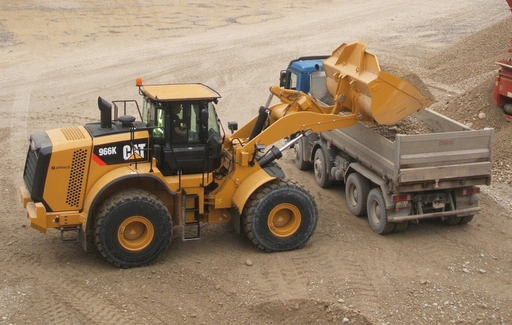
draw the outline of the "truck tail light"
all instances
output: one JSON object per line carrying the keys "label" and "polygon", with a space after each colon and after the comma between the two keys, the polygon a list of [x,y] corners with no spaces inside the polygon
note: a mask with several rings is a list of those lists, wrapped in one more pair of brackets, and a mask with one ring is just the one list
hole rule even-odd
{"label": "truck tail light", "polygon": [[478,187],[474,187],[470,188],[467,188],[462,190],[462,195],[471,195],[480,193],[480,188]]}
{"label": "truck tail light", "polygon": [[393,198],[393,202],[398,202],[409,201],[413,200],[414,196],[413,194],[402,194],[400,195],[394,195]]}

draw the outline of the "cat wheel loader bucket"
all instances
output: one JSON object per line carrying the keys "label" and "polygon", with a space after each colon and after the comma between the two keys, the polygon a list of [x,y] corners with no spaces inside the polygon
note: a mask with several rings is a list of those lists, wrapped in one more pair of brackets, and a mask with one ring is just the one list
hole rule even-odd
{"label": "cat wheel loader bucket", "polygon": [[326,85],[328,92],[335,98],[334,113],[349,109],[359,116],[360,120],[379,123],[377,124],[391,125],[419,110],[428,106],[433,102],[424,96],[415,88],[403,79],[381,70],[376,56],[366,51],[366,43],[359,41],[348,44],[344,43],[334,51],[332,55],[323,62],[326,75]]}

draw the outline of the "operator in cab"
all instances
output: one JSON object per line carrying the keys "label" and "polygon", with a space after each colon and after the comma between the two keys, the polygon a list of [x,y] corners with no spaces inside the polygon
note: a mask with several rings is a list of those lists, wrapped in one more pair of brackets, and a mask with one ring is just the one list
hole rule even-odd
{"label": "operator in cab", "polygon": [[180,115],[182,111],[182,107],[180,103],[176,103],[172,102],[171,104],[170,102],[170,109],[172,130],[173,142],[178,142],[185,141],[187,136],[187,131],[186,133],[187,128],[186,126],[182,126],[182,116],[180,116]]}

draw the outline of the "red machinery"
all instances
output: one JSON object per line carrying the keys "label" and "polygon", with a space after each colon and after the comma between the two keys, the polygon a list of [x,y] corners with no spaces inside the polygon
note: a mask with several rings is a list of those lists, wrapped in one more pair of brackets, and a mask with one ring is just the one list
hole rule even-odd
{"label": "red machinery", "polygon": [[497,78],[496,79],[494,93],[494,101],[498,106],[504,110],[504,115],[508,122],[512,122],[512,59],[505,60],[500,60],[496,62],[500,67]]}
{"label": "red machinery", "polygon": [[[512,58],[505,60],[499,60],[496,62],[500,67],[497,78],[496,79],[494,93],[494,101],[498,106],[504,110],[504,116],[507,121],[512,122]],[[506,0],[509,6],[509,8],[512,12],[512,0]]]}

